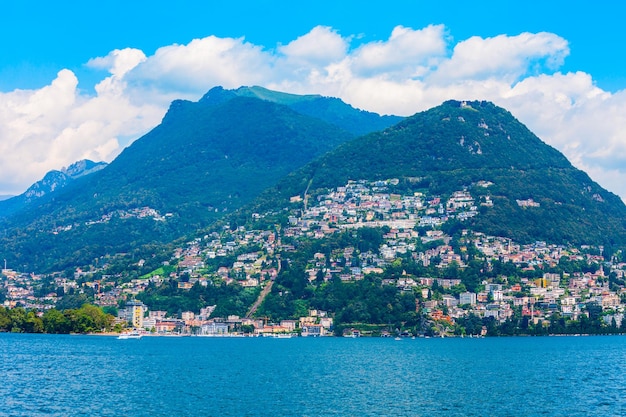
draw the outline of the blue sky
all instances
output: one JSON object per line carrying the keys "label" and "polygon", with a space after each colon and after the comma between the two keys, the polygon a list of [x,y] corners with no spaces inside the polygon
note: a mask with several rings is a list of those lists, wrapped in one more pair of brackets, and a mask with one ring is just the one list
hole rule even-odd
{"label": "blue sky", "polygon": [[81,158],[111,161],[126,145],[159,123],[171,100],[178,98],[196,100],[215,84],[230,88],[254,84],[292,93],[316,93],[339,97],[354,106],[381,113],[410,115],[450,99],[488,99],[506,108],[545,141],[563,152],[572,162],[608,189],[626,198],[626,76],[621,53],[626,36],[622,21],[624,6],[572,1],[490,1],[468,2],[398,1],[376,2],[352,1],[179,1],[112,1],[101,3],[73,1],[55,2],[40,1],[4,3],[0,20],[0,140],[0,193],[19,193],[51,169],[57,169]]}
{"label": "blue sky", "polygon": [[623,20],[626,6],[613,1],[610,8],[594,2],[531,0],[520,2],[502,0],[473,2],[461,1],[438,2],[434,1],[389,1],[371,5],[362,1],[179,1],[175,7],[169,2],[160,0],[114,1],[95,6],[92,2],[17,1],[4,4],[0,25],[0,91],[43,86],[63,67],[78,72],[90,58],[106,55],[110,50],[130,47],[142,49],[148,55],[160,47],[174,43],[185,44],[193,39],[213,35],[221,37],[244,37],[250,42],[272,48],[280,43],[285,44],[318,25],[333,27],[343,35],[361,35],[363,41],[384,39],[396,25],[401,25],[417,29],[432,24],[445,24],[452,37],[459,40],[475,36],[489,37],[504,34],[514,35],[523,32],[552,32],[568,40],[571,51],[562,70],[579,70],[592,74],[598,86],[611,91],[626,88],[625,56],[618,51],[623,50],[626,38]]}

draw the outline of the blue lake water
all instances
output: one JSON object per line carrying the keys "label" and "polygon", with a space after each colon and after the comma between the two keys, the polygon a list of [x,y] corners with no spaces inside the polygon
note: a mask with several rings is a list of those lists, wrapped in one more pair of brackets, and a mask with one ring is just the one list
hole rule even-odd
{"label": "blue lake water", "polygon": [[145,337],[139,340],[118,340],[113,337],[0,334],[0,416],[414,416],[626,416],[626,338],[622,336],[458,339],[404,339],[400,341],[382,338],[304,338],[282,339],[255,338]]}

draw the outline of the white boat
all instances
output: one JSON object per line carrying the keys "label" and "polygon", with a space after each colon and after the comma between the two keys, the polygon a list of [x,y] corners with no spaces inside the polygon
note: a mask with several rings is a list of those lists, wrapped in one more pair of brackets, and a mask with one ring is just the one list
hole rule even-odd
{"label": "white boat", "polygon": [[139,339],[143,336],[137,331],[130,331],[132,332],[121,333],[118,337],[118,339]]}
{"label": "white boat", "polygon": [[277,338],[281,339],[286,338],[290,338],[297,337],[297,334],[293,333],[279,333],[277,334],[269,334],[263,335],[266,337]]}

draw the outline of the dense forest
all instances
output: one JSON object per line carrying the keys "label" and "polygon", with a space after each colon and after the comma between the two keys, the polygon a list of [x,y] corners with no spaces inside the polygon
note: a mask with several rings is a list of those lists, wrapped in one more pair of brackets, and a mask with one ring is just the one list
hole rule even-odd
{"label": "dense forest", "polygon": [[121,327],[115,327],[114,322],[114,316],[106,313],[100,308],[89,304],[84,304],[80,308],[63,310],[51,309],[44,312],[41,316],[35,311],[28,311],[20,307],[9,309],[0,306],[0,332],[37,333],[62,334],[78,333],[82,334],[107,332],[115,330],[120,331]]}

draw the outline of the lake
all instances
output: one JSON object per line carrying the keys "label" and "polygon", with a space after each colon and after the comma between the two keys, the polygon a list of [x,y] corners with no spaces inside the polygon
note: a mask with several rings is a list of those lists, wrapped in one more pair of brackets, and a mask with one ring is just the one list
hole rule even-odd
{"label": "lake", "polygon": [[151,337],[126,340],[103,336],[85,336],[0,334],[0,416],[414,416],[626,416],[626,338],[622,336],[514,338],[393,339],[389,338],[298,338],[287,339],[253,338]]}

